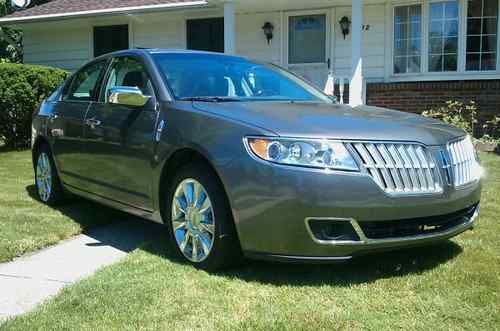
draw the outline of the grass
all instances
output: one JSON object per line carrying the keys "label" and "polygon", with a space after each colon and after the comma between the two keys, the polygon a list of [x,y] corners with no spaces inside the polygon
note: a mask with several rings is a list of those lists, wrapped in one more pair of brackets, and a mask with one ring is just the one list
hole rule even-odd
{"label": "grass", "polygon": [[77,200],[58,209],[53,209],[37,201],[35,197],[34,178],[30,150],[21,152],[0,152],[0,161],[0,262],[4,262],[26,253],[48,246],[75,235],[91,227],[108,223],[117,216],[116,212],[89,202]]}
{"label": "grass", "polygon": [[251,330],[343,330],[352,329],[489,330],[500,329],[500,221],[500,157],[483,154],[483,161],[488,170],[488,178],[485,182],[481,216],[474,231],[467,232],[453,240],[436,246],[368,256],[346,264],[334,265],[285,265],[257,262],[250,262],[236,269],[213,275],[197,270],[182,263],[172,256],[161,238],[135,251],[120,263],[104,268],[93,276],[65,289],[56,297],[32,312],[6,322],[0,329],[13,330],[77,329],[82,330],[190,330],[194,329]]}

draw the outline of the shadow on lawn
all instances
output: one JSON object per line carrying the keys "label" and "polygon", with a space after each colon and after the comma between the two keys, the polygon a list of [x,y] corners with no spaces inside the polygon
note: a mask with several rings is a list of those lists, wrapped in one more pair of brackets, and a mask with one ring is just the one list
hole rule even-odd
{"label": "shadow on lawn", "polygon": [[[293,286],[315,286],[326,285],[347,286],[365,283],[370,283],[380,279],[405,276],[412,274],[418,274],[432,269],[453,259],[462,252],[462,247],[451,241],[446,241],[436,245],[361,256],[345,263],[323,264],[303,264],[295,263],[289,264],[272,262],[245,260],[242,264],[224,272],[217,273],[218,276],[265,284]],[[152,242],[142,249],[148,252],[164,257],[177,263],[184,264],[171,250],[167,244],[160,242]]]}
{"label": "shadow on lawn", "polygon": [[[399,277],[411,274],[418,274],[434,268],[454,258],[462,252],[462,247],[451,241],[445,241],[437,245],[366,255],[345,263],[327,264],[316,265],[312,264],[286,264],[247,260],[238,267],[216,274],[218,276],[265,284],[299,286],[320,285],[329,285],[346,286],[364,283],[368,283],[384,278]],[[122,222],[124,226],[114,227],[109,231],[96,229],[84,232],[88,235],[99,241],[101,245],[109,245],[127,252],[138,248],[155,255],[163,257],[180,264],[185,264],[174,252],[166,240],[166,231],[164,226],[143,220],[123,213],[93,202],[78,198],[56,209],[80,224],[85,229],[102,225],[103,227],[117,221]],[[31,197],[36,198],[35,187],[29,185],[26,189]]]}

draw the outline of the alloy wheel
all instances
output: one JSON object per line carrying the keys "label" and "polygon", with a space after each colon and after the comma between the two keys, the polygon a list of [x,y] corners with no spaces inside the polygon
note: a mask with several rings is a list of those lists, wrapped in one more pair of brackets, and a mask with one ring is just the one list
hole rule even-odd
{"label": "alloy wheel", "polygon": [[52,190],[52,171],[49,156],[45,153],[41,152],[39,156],[37,162],[36,180],[38,193],[40,198],[43,202],[47,202],[50,198]]}
{"label": "alloy wheel", "polygon": [[181,252],[189,261],[197,263],[204,261],[209,255],[213,248],[215,237],[215,218],[212,203],[206,190],[201,183],[194,179],[189,178],[182,181],[176,188],[173,198],[171,211],[173,233],[177,244]]}

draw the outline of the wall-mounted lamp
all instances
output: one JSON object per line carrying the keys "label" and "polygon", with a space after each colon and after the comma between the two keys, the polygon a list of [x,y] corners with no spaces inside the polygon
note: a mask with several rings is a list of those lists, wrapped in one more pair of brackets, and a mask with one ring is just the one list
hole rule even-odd
{"label": "wall-mounted lamp", "polygon": [[346,39],[346,36],[349,34],[351,22],[347,16],[343,16],[339,22],[344,39]]}
{"label": "wall-mounted lamp", "polygon": [[264,33],[268,43],[269,45],[273,37],[274,27],[272,23],[268,22],[266,22],[262,27]]}

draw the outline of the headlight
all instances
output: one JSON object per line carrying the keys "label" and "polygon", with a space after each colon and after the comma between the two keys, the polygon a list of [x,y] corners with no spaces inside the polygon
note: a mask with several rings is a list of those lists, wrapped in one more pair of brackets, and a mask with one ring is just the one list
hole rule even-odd
{"label": "headlight", "polygon": [[306,139],[292,138],[247,137],[246,141],[249,151],[261,159],[271,162],[285,165],[309,167],[350,171],[360,171],[353,157],[346,148],[343,143],[337,141]]}

